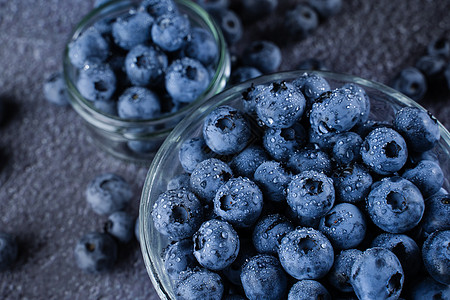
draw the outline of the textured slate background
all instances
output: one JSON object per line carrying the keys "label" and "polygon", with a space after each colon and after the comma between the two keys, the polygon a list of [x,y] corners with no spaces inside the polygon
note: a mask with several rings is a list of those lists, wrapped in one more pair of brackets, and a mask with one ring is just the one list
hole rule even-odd
{"label": "textured slate background", "polygon": [[[0,274],[0,299],[158,299],[146,272],[137,242],[131,245],[130,250],[121,254],[121,258],[112,272],[98,276],[82,274],[74,265],[72,251],[78,238],[89,231],[101,230],[105,219],[97,216],[87,207],[84,197],[85,186],[96,174],[107,171],[119,173],[132,183],[135,193],[133,204],[130,210],[137,216],[140,192],[148,168],[119,161],[96,148],[90,141],[84,130],[82,121],[72,109],[53,106],[43,99],[42,82],[47,75],[60,68],[63,48],[71,29],[92,6],[92,1],[56,0],[0,0],[0,98],[8,104],[7,119],[0,125],[0,229],[17,235],[21,248],[18,264],[11,270]],[[450,1],[416,0],[401,1],[383,0],[371,1],[345,0],[343,12],[322,24],[312,36],[302,41],[288,43],[282,47],[283,57],[282,70],[292,69],[302,58],[315,57],[322,59],[330,70],[352,74],[385,83],[400,69],[413,64],[425,51],[426,44],[432,39],[443,34],[450,38]],[[277,37],[277,25],[282,19],[282,11],[293,1],[281,0],[276,14],[249,27],[242,41]],[[450,129],[450,99],[426,99],[420,102]],[[237,53],[246,45],[243,41],[236,48]]]}

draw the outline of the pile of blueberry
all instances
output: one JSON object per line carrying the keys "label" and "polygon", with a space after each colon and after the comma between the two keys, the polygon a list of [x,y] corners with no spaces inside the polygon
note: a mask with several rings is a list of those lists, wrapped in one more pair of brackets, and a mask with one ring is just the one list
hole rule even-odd
{"label": "pile of blueberry", "polygon": [[184,171],[170,180],[165,191],[155,201],[151,214],[154,226],[170,243],[162,254],[165,270],[170,278],[177,299],[329,299],[333,298],[358,299],[447,299],[449,295],[450,273],[450,196],[443,187],[444,175],[433,150],[440,138],[438,123],[431,115],[421,109],[406,107],[398,111],[392,123],[378,122],[369,119],[371,103],[368,95],[362,87],[352,83],[333,89],[325,79],[314,73],[306,73],[292,81],[252,86],[242,93],[240,109],[226,105],[217,107],[204,119],[201,135],[184,141],[179,149],[179,161]]}

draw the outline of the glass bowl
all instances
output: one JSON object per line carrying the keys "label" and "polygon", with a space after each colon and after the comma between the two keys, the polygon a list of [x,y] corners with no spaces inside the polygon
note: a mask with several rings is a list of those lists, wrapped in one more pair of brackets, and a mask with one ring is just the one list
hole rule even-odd
{"label": "glass bowl", "polygon": [[[168,240],[157,231],[153,224],[152,218],[150,214],[154,203],[160,194],[165,191],[168,181],[176,175],[184,172],[178,160],[178,153],[182,142],[202,134],[203,119],[215,108],[222,105],[230,105],[236,108],[242,109],[241,100],[241,94],[252,85],[267,84],[276,81],[291,81],[302,75],[306,71],[291,71],[262,76],[251,80],[228,89],[211,98],[200,106],[198,105],[193,113],[181,121],[170,134],[157,153],[150,167],[144,184],[140,206],[140,237],[141,248],[148,273],[161,299],[175,299],[171,284],[167,274],[164,270],[161,254],[162,250],[167,246]],[[395,112],[403,107],[408,106],[423,108],[408,97],[384,85],[357,77],[346,75],[320,71],[313,72],[325,78],[330,84],[331,88],[337,88],[346,83],[355,83],[364,88],[371,100],[371,108],[370,119],[380,121],[393,121]],[[434,150],[436,153],[445,176],[443,187],[450,191],[450,132],[439,122],[441,138]]]}
{"label": "glass bowl", "polygon": [[[127,0],[115,0],[102,5],[88,13],[75,28],[65,48],[63,59],[64,75],[70,102],[75,111],[82,117],[93,142],[103,149],[117,157],[130,161],[149,164],[153,158],[160,145],[175,126],[192,108],[199,103],[223,90],[229,77],[231,67],[229,53],[223,36],[219,27],[208,13],[198,5],[188,0],[174,0],[180,12],[188,16],[191,26],[204,28],[211,33],[218,47],[219,54],[214,64],[210,83],[203,93],[191,103],[174,112],[167,112],[156,118],[144,120],[129,120],[105,113],[95,108],[92,103],[82,96],[76,85],[80,70],[72,64],[69,58],[69,44],[95,23],[101,21],[106,21],[128,13],[132,9],[136,9],[141,1]],[[133,151],[133,145],[143,145],[144,151]]]}

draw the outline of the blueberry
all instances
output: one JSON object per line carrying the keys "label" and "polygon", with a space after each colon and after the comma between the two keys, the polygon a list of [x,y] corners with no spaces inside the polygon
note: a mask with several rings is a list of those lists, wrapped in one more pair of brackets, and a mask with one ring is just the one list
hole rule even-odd
{"label": "blueberry", "polygon": [[414,67],[407,67],[399,72],[394,78],[391,84],[392,87],[402,93],[414,100],[420,100],[425,94],[428,89],[426,79],[423,73]]}
{"label": "blueberry", "polygon": [[177,282],[175,288],[175,293],[176,299],[183,300],[194,300],[205,299],[218,300],[222,299],[224,292],[224,287],[222,279],[218,274],[213,272],[206,269],[195,269],[193,270],[189,270],[182,272],[180,281]]}
{"label": "blueberry", "polygon": [[179,160],[181,165],[186,172],[192,173],[197,165],[199,163],[206,159],[211,157],[211,151],[206,144],[204,139],[201,137],[197,137],[184,141],[181,145],[179,152]]}
{"label": "blueberry", "polygon": [[167,236],[172,240],[178,240],[189,237],[196,231],[203,221],[203,209],[200,202],[194,194],[185,189],[179,189],[177,190],[169,190],[161,194],[155,202],[151,214],[155,228],[162,234]]}
{"label": "blueberry", "polygon": [[151,37],[154,43],[164,50],[170,52],[172,52],[181,49],[184,45],[186,43],[187,37],[190,31],[190,24],[189,20],[186,15],[174,14],[166,14],[161,16],[160,16],[151,28]]}
{"label": "blueberry", "polygon": [[201,62],[202,64],[207,65],[214,63],[217,60],[219,52],[217,43],[211,33],[205,29],[198,27],[194,27],[190,33],[190,37],[185,46],[183,50],[185,55]]}
{"label": "blueberry", "polygon": [[292,126],[287,128],[267,128],[263,136],[263,145],[266,150],[271,156],[273,158],[278,161],[284,161],[288,159],[293,155],[295,151],[301,148],[301,146],[305,144],[307,140],[306,131],[300,123],[296,123]]}
{"label": "blueberry", "polygon": [[303,228],[299,227],[286,235],[282,240],[278,249],[278,253],[281,264],[288,274],[299,280],[306,279],[317,279],[325,276],[332,267],[334,260],[334,252],[331,244],[327,238],[320,232],[311,228]]}
{"label": "blueberry", "polygon": [[143,0],[140,5],[139,10],[145,11],[146,12],[152,16],[152,17],[157,18],[163,15],[177,13],[178,11],[177,7],[174,1],[172,0]]}
{"label": "blueberry", "polygon": [[318,281],[305,279],[306,280],[301,280],[297,282],[293,285],[289,291],[288,298],[286,299],[291,300],[315,299],[328,300],[332,300],[331,296],[325,287],[320,283]]}
{"label": "blueberry", "polygon": [[403,271],[400,263],[397,257],[390,251],[384,248],[375,247],[367,249],[354,263],[351,270],[351,277],[350,281],[356,294],[359,299],[398,299],[399,296],[403,287],[404,277]]}
{"label": "blueberry", "polygon": [[326,79],[319,75],[314,73],[304,73],[303,75],[293,81],[294,86],[296,86],[304,95],[308,103],[310,108],[313,102],[319,98],[322,94],[331,90],[330,86]]}
{"label": "blueberry", "polygon": [[203,136],[208,147],[216,153],[218,154],[225,155],[234,154],[239,152],[246,147],[252,136],[249,123],[242,113],[230,106],[220,106],[207,115],[203,123]]}
{"label": "blueberry", "polygon": [[306,148],[295,152],[290,156],[287,162],[287,166],[295,173],[301,173],[307,171],[314,171],[321,172],[326,174],[330,174],[332,166],[331,165],[331,161],[328,155],[323,150],[313,148],[313,149]]}
{"label": "blueberry", "polygon": [[370,132],[365,138],[361,147],[361,156],[364,163],[366,165],[375,173],[383,175],[388,175],[398,171],[403,167],[406,162],[408,155],[408,151],[406,143],[403,137],[396,131],[390,128],[384,127],[377,128]]}
{"label": "blueberry", "polygon": [[425,232],[429,234],[437,230],[450,230],[450,195],[448,194],[442,195],[436,194],[427,199],[425,203],[425,211],[422,220],[422,227]]}
{"label": "blueberry", "polygon": [[271,201],[281,203],[285,202],[286,196],[286,191],[287,187],[291,180],[291,175],[287,173],[283,166],[279,162],[273,161],[266,161],[261,164],[256,170],[254,174],[254,179],[256,183],[260,186],[263,192],[265,201]]}
{"label": "blueberry", "polygon": [[277,250],[280,244],[283,237],[288,233],[294,229],[294,227],[290,221],[283,216],[279,214],[271,214],[273,215],[268,215],[261,218],[254,227],[252,236],[253,244],[256,250],[260,253],[275,255],[277,255]]}
{"label": "blueberry", "polygon": [[429,274],[437,281],[443,284],[450,285],[450,230],[446,230],[442,231],[436,231],[429,235],[423,245],[422,250],[422,257],[426,268]]}
{"label": "blueberry", "polygon": [[125,64],[126,74],[133,85],[142,86],[146,86],[150,85],[154,86],[161,82],[164,76],[164,72],[168,65],[168,60],[166,56],[163,52],[152,46],[146,46],[141,44],[132,48],[126,55]]}
{"label": "blueberry", "polygon": [[131,241],[133,237],[134,233],[135,225],[135,220],[133,216],[126,212],[122,211],[112,213],[108,218],[108,220],[105,224],[105,231],[109,234],[114,237],[119,241],[123,243],[127,243]]}
{"label": "blueberry", "polygon": [[241,14],[245,17],[246,20],[253,20],[262,18],[268,16],[275,11],[278,6],[278,0],[244,0],[240,3],[242,6]]}
{"label": "blueberry", "polygon": [[328,18],[337,14],[341,11],[342,7],[342,0],[309,0],[306,2],[317,11],[319,15],[323,18]]}
{"label": "blueberry", "polygon": [[240,242],[238,234],[228,222],[216,219],[212,219],[203,223],[198,230],[193,236],[194,249],[193,254],[197,260],[202,266],[215,271],[221,270],[229,266],[237,257],[240,247]]}
{"label": "blueberry", "polygon": [[293,9],[286,12],[284,18],[284,24],[283,28],[287,34],[291,37],[298,39],[302,39],[308,37],[312,32],[316,30],[319,24],[319,18],[317,12],[310,6],[305,3],[298,3]]}
{"label": "blueberry", "polygon": [[208,203],[212,203],[213,200],[219,187],[226,183],[233,175],[231,168],[225,163],[218,159],[214,158],[209,158],[199,163],[194,170],[191,175],[190,181],[191,187],[195,194],[201,198],[204,202]]}
{"label": "blueberry", "polygon": [[312,57],[310,58],[303,59],[297,63],[296,68],[296,69],[301,70],[318,70],[325,71],[328,69],[327,68],[322,60]]}
{"label": "blueberry", "polygon": [[246,66],[242,66],[232,71],[231,77],[230,78],[230,82],[233,84],[238,84],[257,77],[262,75],[261,71],[254,67]]}
{"label": "blueberry", "polygon": [[57,105],[64,106],[69,104],[68,94],[67,93],[63,75],[59,70],[58,72],[53,73],[44,80],[43,88],[44,98],[49,102]]}
{"label": "blueberry", "polygon": [[396,255],[400,262],[404,271],[406,277],[413,278],[417,274],[420,269],[421,265],[421,257],[420,250],[418,246],[414,240],[406,235],[400,234],[383,233],[374,238],[371,244],[371,247],[380,247],[385,248],[391,251]]}
{"label": "blueberry", "polygon": [[329,283],[334,287],[340,291],[345,292],[352,292],[353,288],[350,283],[351,270],[354,263],[356,259],[357,259],[362,255],[362,251],[355,249],[348,249],[340,252],[335,258],[334,263],[332,267],[327,276]]}
{"label": "blueberry", "polygon": [[439,140],[440,138],[439,126],[437,120],[429,113],[421,109],[414,107],[404,107],[396,113],[394,123],[393,121],[394,127],[399,133],[403,135],[410,149],[419,152],[423,152],[432,149]]}
{"label": "blueberry", "polygon": [[394,176],[392,177],[386,177],[372,185],[371,190],[366,200],[368,213],[374,224],[387,232],[394,233],[402,233],[411,229],[417,225],[421,219],[424,212],[425,205],[422,195],[416,186],[409,181],[401,177]]}
{"label": "blueberry", "polygon": [[120,176],[112,173],[104,173],[94,178],[88,185],[86,191],[86,200],[93,210],[98,214],[103,215],[107,215],[117,211],[123,210],[128,204],[133,196],[133,192],[130,185]]}
{"label": "blueberry", "polygon": [[124,91],[120,96],[118,102],[118,114],[121,118],[128,119],[151,119],[159,116],[161,112],[161,106],[157,94],[146,88],[142,87],[132,86]]}
{"label": "blueberry", "polygon": [[370,114],[370,107],[371,109],[370,101],[369,97],[364,89],[360,86],[356,84],[352,83],[347,83],[342,86],[341,89],[346,89],[350,91],[354,96],[358,102],[359,102],[361,111],[360,118],[360,124],[363,123],[367,122]]}
{"label": "blueberry", "polygon": [[430,277],[426,277],[417,284],[412,287],[411,298],[409,298],[413,300],[432,299],[439,299],[446,300],[450,299],[450,286],[442,284],[436,281]]}
{"label": "blueberry", "polygon": [[334,206],[326,215],[321,218],[319,229],[322,233],[326,235],[334,247],[340,249],[347,249],[354,248],[360,244],[365,237],[366,229],[366,222],[364,217],[360,210],[355,205],[348,203],[341,203]]}
{"label": "blueberry", "polygon": [[254,115],[256,114],[256,103],[263,97],[268,93],[269,87],[270,86],[262,85],[256,85],[256,86],[252,83],[250,87],[245,90],[242,94],[241,102],[243,106],[245,112],[249,114]]}
{"label": "blueberry", "polygon": [[271,73],[277,71],[281,63],[282,59],[281,51],[279,47],[274,43],[270,41],[264,40],[258,40],[254,41],[244,49],[242,60],[243,64],[246,65],[257,68],[259,70],[264,73]]}
{"label": "blueberry", "polygon": [[370,192],[373,181],[372,177],[369,172],[366,168],[358,164],[352,164],[350,165],[341,167],[335,170],[332,176],[334,183],[335,192],[336,200],[340,202],[355,203],[362,202]]}
{"label": "blueberry", "polygon": [[199,61],[186,57],[176,60],[167,68],[165,76],[165,87],[174,102],[185,103],[190,103],[197,99],[206,89],[208,87],[210,80],[208,71]]}
{"label": "blueberry", "polygon": [[125,16],[118,17],[112,25],[112,35],[116,44],[122,48],[127,50],[131,49],[137,45],[142,44],[150,40],[150,33],[152,26],[154,23],[154,18],[147,13],[142,11],[140,11],[135,13],[131,13]]}
{"label": "blueberry", "polygon": [[260,254],[249,259],[242,268],[241,279],[242,284],[246,297],[251,300],[262,299],[271,299],[275,300],[283,298],[287,292],[287,277],[278,259],[270,255],[264,254]]}
{"label": "blueberry", "polygon": [[80,35],[76,39],[71,41],[68,46],[68,56],[71,63],[76,67],[80,69],[84,67],[86,63],[87,64],[97,64],[105,61],[109,54],[109,45],[98,30],[94,27],[90,27]]}
{"label": "blueberry", "polygon": [[333,206],[335,199],[335,193],[332,179],[326,176],[325,174],[314,171],[305,171],[293,177],[292,181],[289,183],[287,191],[287,202],[292,209],[298,215],[313,218],[323,217]]}
{"label": "blueberry", "polygon": [[197,265],[197,261],[193,254],[193,242],[189,239],[185,239],[178,241],[171,244],[164,250],[164,255],[163,259],[164,265],[165,270],[171,279],[176,282],[179,278],[181,272],[189,269],[193,269]]}
{"label": "blueberry", "polygon": [[427,52],[429,55],[436,56],[440,56],[444,58],[449,58],[450,56],[450,40],[444,37],[440,37],[433,39],[427,46]]}
{"label": "blueberry", "polygon": [[94,101],[93,104],[94,108],[100,112],[106,114],[113,116],[118,116],[117,107],[117,103],[116,101],[102,100],[97,100],[99,101]]}
{"label": "blueberry", "polygon": [[178,175],[177,175],[170,180],[169,181],[167,184],[167,190],[173,190],[181,188],[184,188],[189,189],[190,185],[190,175],[186,173],[182,173]]}
{"label": "blueberry", "polygon": [[305,108],[306,101],[302,93],[301,93],[290,83],[282,81],[278,83],[276,82],[270,85],[266,92],[256,103],[256,111],[260,121],[270,128],[288,128],[292,126],[301,119],[303,113]]}
{"label": "blueberry", "polygon": [[213,11],[213,15],[216,21],[221,29],[224,36],[226,40],[229,45],[233,45],[242,38],[243,32],[243,26],[241,20],[237,14],[233,11],[229,9],[221,9],[223,10]]}
{"label": "blueberry", "polygon": [[117,258],[117,244],[112,237],[104,233],[92,232],[83,236],[77,243],[74,250],[75,261],[78,267],[82,270],[89,273],[98,273],[110,270],[113,266]]}
{"label": "blueberry", "polygon": [[421,160],[414,168],[406,170],[403,174],[402,177],[410,181],[418,187],[422,194],[425,199],[429,197],[438,192],[442,185],[444,181],[444,175],[442,170],[437,162],[429,160]]}
{"label": "blueberry", "polygon": [[263,204],[263,194],[257,185],[249,179],[244,177],[239,177],[235,178],[232,178],[218,189],[214,199],[214,212],[222,219],[227,221],[236,227],[249,227],[255,223],[261,213]]}
{"label": "blueberry", "polygon": [[243,150],[235,156],[233,158],[230,162],[230,166],[234,173],[234,174],[252,179],[254,178],[254,174],[257,168],[265,161],[269,160],[269,156],[262,147],[255,144],[249,146]]}
{"label": "blueberry", "polygon": [[90,65],[80,70],[79,76],[76,85],[78,90],[83,97],[90,101],[103,101],[110,100],[116,89],[116,78],[115,74],[111,68],[107,65]]}
{"label": "blueberry", "polygon": [[359,161],[361,156],[360,153],[360,149],[363,141],[361,137],[357,133],[353,132],[346,132],[342,133],[338,133],[334,140],[334,145],[332,151],[332,157],[337,164],[342,165],[347,165],[354,162]]}
{"label": "blueberry", "polygon": [[18,256],[18,244],[16,238],[12,235],[8,233],[4,232],[0,232],[0,271],[3,271],[11,268],[15,262]]}
{"label": "blueberry", "polygon": [[445,67],[446,63],[445,59],[443,57],[437,56],[426,55],[421,57],[416,61],[415,67],[423,73],[428,80],[429,83],[433,83],[429,80],[438,77],[440,73],[441,74]]}

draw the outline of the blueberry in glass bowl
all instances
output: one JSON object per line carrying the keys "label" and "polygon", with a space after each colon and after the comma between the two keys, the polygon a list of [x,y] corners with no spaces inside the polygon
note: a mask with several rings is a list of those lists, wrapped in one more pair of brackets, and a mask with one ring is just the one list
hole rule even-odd
{"label": "blueberry in glass bowl", "polygon": [[149,163],[164,140],[177,123],[198,103],[221,91],[225,86],[230,73],[230,60],[227,46],[220,29],[209,14],[193,2],[186,0],[155,1],[115,0],[101,5],[94,9],[83,18],[74,29],[66,45],[63,61],[65,82],[69,95],[70,104],[84,120],[93,142],[116,157],[135,162]]}
{"label": "blueberry in glass bowl", "polygon": [[[438,213],[430,207],[434,202],[427,202],[428,184],[417,185],[409,181],[408,170],[414,170],[422,160],[431,160],[438,165],[444,178],[436,194],[447,194],[450,187],[450,134],[442,124],[431,116],[416,119],[418,124],[427,124],[426,128],[438,128],[439,138],[435,138],[432,149],[419,153],[411,149],[410,134],[396,132],[396,126],[406,107],[424,111],[422,107],[408,97],[384,85],[353,76],[320,71],[310,71],[330,84],[320,95],[308,95],[302,92],[304,79],[312,75],[300,70],[262,76],[229,88],[200,105],[173,130],[157,153],[149,169],[141,197],[140,212],[140,224],[141,248],[148,273],[161,299],[177,299],[181,293],[190,294],[194,291],[220,291],[218,298],[231,294],[249,298],[255,291],[246,284],[241,286],[227,277],[226,271],[212,269],[197,259],[178,274],[181,278],[212,272],[217,275],[205,286],[183,284],[169,277],[161,254],[174,240],[160,232],[151,213],[159,196],[173,187],[171,180],[180,176],[193,178],[191,174],[206,173],[197,184],[207,189],[210,183],[217,184],[213,203],[192,188],[192,181],[185,179],[170,192],[177,194],[193,193],[203,208],[203,223],[216,218],[228,224],[214,231],[219,240],[210,245],[207,239],[184,254],[192,259],[193,253],[204,247],[219,247],[211,250],[211,255],[220,254],[220,245],[229,249],[227,229],[230,224],[237,233],[242,246],[250,237],[250,244],[243,247],[248,257],[231,262],[234,274],[241,274],[247,263],[261,255],[251,241],[255,234],[262,234],[258,240],[271,237],[265,231],[257,233],[255,226],[268,215],[279,214],[293,225],[291,230],[281,230],[274,241],[277,251],[271,254],[275,261],[290,255],[282,251],[290,245],[295,230],[306,233],[296,240],[295,255],[312,265],[303,271],[290,265],[289,259],[284,259],[278,272],[262,267],[260,271],[271,273],[271,282],[280,282],[283,286],[276,299],[285,299],[298,280],[319,280],[331,296],[340,293],[333,285],[327,284],[333,268],[333,258],[344,249],[358,249],[362,254],[353,262],[359,266],[376,262],[381,266],[386,257],[392,257],[399,269],[385,275],[382,280],[370,280],[372,271],[380,268],[367,269],[364,276],[346,280],[346,287],[356,292],[362,284],[382,298],[397,295],[406,298],[414,292],[414,284],[425,278],[409,277],[410,272],[399,271],[402,259],[397,259],[406,245],[401,245],[392,250],[375,251],[370,246],[373,239],[383,233],[409,235],[420,246],[428,237],[429,220],[436,218],[441,231],[448,230],[448,213]],[[276,202],[268,196],[264,185],[257,181],[256,170],[269,162],[276,163],[286,175],[284,180],[279,176],[266,176],[280,188]],[[215,153],[209,128],[212,123],[216,126],[214,141],[224,141],[229,133],[236,137],[235,128],[247,126],[245,137],[228,153]],[[190,141],[198,141],[205,161],[195,161],[200,156],[192,155],[190,169],[186,170],[180,162],[180,148]],[[261,206],[261,199],[255,200],[255,194],[262,195],[262,208],[254,212],[240,224],[228,221],[219,214],[224,210],[229,212],[250,210],[257,203]],[[276,129],[284,140],[295,141],[290,148],[275,138],[271,142],[286,147],[284,156],[273,155],[267,150],[272,139],[264,140],[265,133]],[[200,215],[179,203],[171,213],[168,224],[182,224]],[[361,235],[348,246],[335,243],[357,229],[360,219],[365,221],[365,229],[357,231]],[[265,154],[256,159],[248,158],[248,162],[241,162],[245,152],[256,147]],[[235,181],[245,181],[250,188],[236,188],[234,193],[220,192]],[[350,147],[343,147],[349,132],[360,136],[361,140]],[[423,273],[423,265],[419,264],[412,273],[429,277],[434,275]],[[215,160],[214,174],[206,170],[205,163]],[[301,169],[290,159],[302,155]],[[295,134],[294,126],[302,126],[305,134]],[[328,257],[326,262],[311,261],[315,258]],[[315,265],[328,266],[323,270],[313,270]],[[337,212],[338,208],[346,205],[353,208]],[[349,159],[336,159],[337,148],[340,156]],[[383,194],[377,199],[370,198],[377,193]],[[372,159],[366,159],[361,154],[366,152]],[[210,123],[211,117],[219,115],[218,119]],[[375,258],[369,261],[358,260],[368,257]],[[317,199],[323,193],[331,196]],[[287,201],[293,196],[300,201]],[[299,273],[292,276],[292,267]],[[285,121],[272,119],[277,115]],[[186,238],[192,241],[198,234]],[[311,276],[320,271],[320,277]],[[377,259],[377,252],[384,254]],[[292,190],[293,185],[302,188]],[[440,206],[450,205],[444,201]],[[182,155],[184,165],[187,158]]]}

